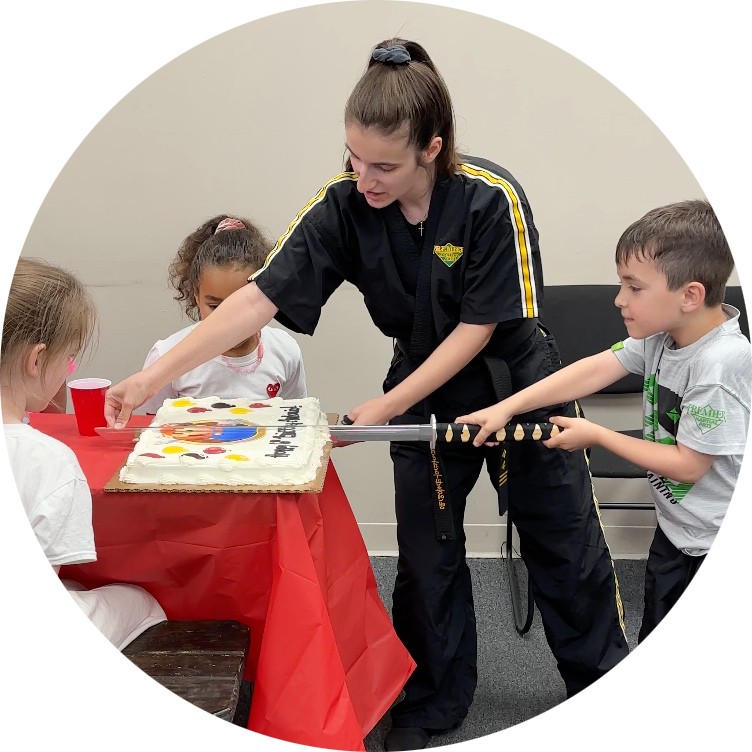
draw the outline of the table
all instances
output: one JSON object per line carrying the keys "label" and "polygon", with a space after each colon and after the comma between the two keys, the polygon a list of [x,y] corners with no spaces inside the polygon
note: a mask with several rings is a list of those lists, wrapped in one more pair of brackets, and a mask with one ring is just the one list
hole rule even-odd
{"label": "table", "polygon": [[[61,568],[61,577],[77,580],[90,588],[117,581],[139,584],[155,596],[170,619],[238,620],[251,628],[251,648],[244,677],[255,682],[249,729],[284,740],[331,749],[362,750],[364,737],[388,709],[416,666],[396,635],[379,595],[363,540],[331,461],[323,490],[320,494],[157,493],[103,492],[103,488],[131,450],[129,444],[78,435],[73,415],[33,414],[31,425],[63,442],[74,451],[91,487],[97,562]],[[148,425],[148,416],[133,416],[132,425]]]}

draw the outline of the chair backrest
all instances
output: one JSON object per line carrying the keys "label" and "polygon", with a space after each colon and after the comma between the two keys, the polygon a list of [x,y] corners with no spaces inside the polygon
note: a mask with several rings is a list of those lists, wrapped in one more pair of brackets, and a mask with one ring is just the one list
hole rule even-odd
{"label": "chair backrest", "polygon": [[[625,338],[627,334],[620,311],[613,303],[620,285],[565,285],[545,287],[542,321],[555,337],[560,351],[562,364],[566,366],[576,361],[607,349],[617,342]],[[643,377],[631,374],[606,388],[601,393],[640,393],[643,389]]]}
{"label": "chair backrest", "polygon": [[[620,311],[614,304],[620,285],[566,285],[545,287],[541,321],[555,337],[560,351],[563,365],[568,365],[582,358],[601,352],[627,336]],[[603,389],[601,393],[611,394],[640,393],[643,388],[643,380],[641,376],[630,374],[623,379]],[[740,310],[740,328],[749,339],[749,326],[741,287],[727,287],[726,302]]]}

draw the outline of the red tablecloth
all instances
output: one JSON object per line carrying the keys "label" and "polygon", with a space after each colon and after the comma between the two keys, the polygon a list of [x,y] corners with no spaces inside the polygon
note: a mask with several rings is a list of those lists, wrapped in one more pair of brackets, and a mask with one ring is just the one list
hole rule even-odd
{"label": "red tablecloth", "polygon": [[[75,452],[92,490],[97,563],[61,568],[61,575],[92,587],[113,582],[137,583],[155,596],[170,619],[234,619],[250,626],[252,643],[245,677],[255,682],[249,728],[260,733],[301,744],[338,749],[363,749],[362,740],[389,707],[416,666],[396,635],[381,600],[362,538],[332,463],[321,494],[234,494],[103,492],[103,488],[131,450],[128,444],[78,436],[73,415],[33,414],[32,425],[68,445]],[[132,425],[145,425],[149,418],[133,418]]]}

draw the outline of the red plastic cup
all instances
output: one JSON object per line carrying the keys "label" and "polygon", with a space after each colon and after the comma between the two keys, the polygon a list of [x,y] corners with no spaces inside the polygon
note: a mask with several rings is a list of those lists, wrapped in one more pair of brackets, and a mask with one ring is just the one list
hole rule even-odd
{"label": "red plastic cup", "polygon": [[107,390],[111,385],[111,381],[97,378],[85,378],[68,382],[79,432],[83,436],[96,436],[95,428],[107,426],[104,414],[105,398]]}

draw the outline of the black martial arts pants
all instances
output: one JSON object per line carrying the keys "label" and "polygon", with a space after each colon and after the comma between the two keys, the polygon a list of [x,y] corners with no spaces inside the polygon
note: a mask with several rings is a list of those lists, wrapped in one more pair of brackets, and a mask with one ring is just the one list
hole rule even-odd
{"label": "black martial arts pants", "polygon": [[639,643],[645,694],[653,714],[648,727],[647,747],[654,752],[741,752],[742,731],[752,680],[752,551],[688,556],[675,548],[659,527],[650,550],[645,577],[645,609]]}
{"label": "black martial arts pants", "polygon": [[[448,490],[456,537],[448,541],[437,540],[434,519],[430,450],[421,443],[392,443],[391,452],[394,467],[399,560],[393,599],[393,619],[396,632],[418,665],[405,687],[406,698],[392,709],[393,726],[442,730],[457,727],[467,714],[477,681],[477,640],[470,572],[466,562],[463,525],[466,497],[477,481],[485,459],[500,449],[455,443],[441,447],[445,486]],[[628,654],[617,582],[595,502],[585,453],[548,449],[539,442],[508,443],[508,503],[520,537],[521,553],[532,581],[534,599],[542,617],[545,633],[570,697],[593,682]],[[515,392],[558,368],[558,354],[549,349],[556,346],[539,331],[508,362]],[[518,417],[522,420],[541,421],[554,414],[576,416],[574,403]],[[452,420],[463,411],[445,404],[437,409],[438,420]],[[488,395],[480,395],[481,406],[494,402],[490,385]],[[420,419],[420,409],[400,422]],[[494,489],[499,478],[491,477]]]}

